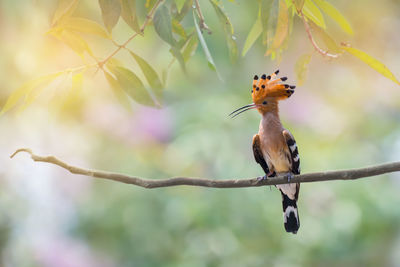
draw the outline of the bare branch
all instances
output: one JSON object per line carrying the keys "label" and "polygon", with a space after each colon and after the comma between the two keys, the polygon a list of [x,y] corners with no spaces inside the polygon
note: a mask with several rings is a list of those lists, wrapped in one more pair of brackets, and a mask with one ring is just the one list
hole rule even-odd
{"label": "bare branch", "polygon": [[208,26],[206,25],[205,20],[200,7],[199,2],[198,0],[194,0],[195,5],[196,9],[199,19],[199,23],[200,29],[203,29],[207,31],[210,35],[212,32]]}
{"label": "bare branch", "polygon": [[337,58],[342,54],[332,54],[320,48],[314,39],[312,35],[310,27],[302,11],[298,11],[302,19],[308,37],[311,43],[317,52],[324,56],[331,58]]}
{"label": "bare branch", "polygon": [[[33,161],[44,162],[57,165],[71,172],[71,173],[121,182],[127,184],[131,184],[146,188],[154,188],[175,186],[182,185],[207,187],[220,188],[259,187],[257,186],[275,185],[288,183],[287,178],[282,176],[262,181],[259,181],[258,178],[244,179],[215,180],[211,179],[184,177],[179,177],[163,179],[158,180],[141,178],[122,174],[85,169],[73,166],[66,163],[53,156],[39,156],[35,154],[28,148],[22,148],[15,151],[10,157],[12,158],[20,152],[25,152],[30,154]],[[320,172],[296,175],[289,183],[303,182],[314,182],[334,180],[351,180],[379,175],[393,172],[400,171],[400,161],[357,169]]]}

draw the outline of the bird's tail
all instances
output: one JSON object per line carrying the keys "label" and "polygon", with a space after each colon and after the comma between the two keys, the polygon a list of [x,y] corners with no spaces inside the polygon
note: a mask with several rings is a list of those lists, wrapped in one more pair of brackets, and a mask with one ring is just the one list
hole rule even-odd
{"label": "bird's tail", "polygon": [[283,212],[284,226],[286,231],[291,233],[296,234],[300,226],[300,224],[296,200],[291,199],[285,194],[281,191],[282,197]]}

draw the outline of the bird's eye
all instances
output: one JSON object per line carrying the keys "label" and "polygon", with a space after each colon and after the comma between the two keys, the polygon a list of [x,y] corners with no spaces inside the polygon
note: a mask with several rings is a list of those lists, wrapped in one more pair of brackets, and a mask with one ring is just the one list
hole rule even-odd
{"label": "bird's eye", "polygon": [[265,101],[261,104],[266,105],[267,103],[267,101]]}

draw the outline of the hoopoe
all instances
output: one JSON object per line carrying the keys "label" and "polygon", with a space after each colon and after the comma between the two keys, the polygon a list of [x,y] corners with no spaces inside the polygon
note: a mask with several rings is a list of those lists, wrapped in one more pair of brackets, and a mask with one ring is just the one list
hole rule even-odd
{"label": "hoopoe", "polygon": [[[293,178],[294,174],[300,174],[300,160],[297,146],[294,137],[288,130],[283,127],[279,117],[278,101],[289,98],[294,92],[295,86],[279,83],[287,80],[287,77],[277,78],[278,70],[271,75],[267,76],[264,73],[259,81],[258,75],[254,75],[253,86],[251,91],[252,95],[253,103],[242,107],[234,111],[230,115],[234,117],[245,111],[253,109],[257,109],[262,116],[259,127],[259,132],[253,136],[253,152],[255,160],[263,169],[266,175],[258,179],[265,179],[276,176],[285,175],[289,181]],[[296,234],[300,226],[297,204],[299,193],[300,183],[289,183],[275,186],[280,190],[282,197],[284,226],[286,231]]]}

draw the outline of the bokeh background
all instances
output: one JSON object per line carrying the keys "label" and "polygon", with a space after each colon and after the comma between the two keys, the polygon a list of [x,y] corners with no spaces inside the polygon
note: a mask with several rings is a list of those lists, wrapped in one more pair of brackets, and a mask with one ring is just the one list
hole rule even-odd
{"label": "bokeh background", "polygon": [[[122,106],[114,96],[101,73],[89,73],[84,82],[84,96],[81,101],[66,109],[58,107],[66,86],[62,81],[45,89],[32,105],[20,112],[13,110],[0,116],[0,266],[329,266],[400,266],[400,173],[352,181],[337,181],[302,184],[299,205],[301,228],[297,235],[286,234],[283,227],[280,193],[274,188],[212,189],[193,187],[179,187],[148,190],[114,182],[73,175],[58,167],[42,163],[35,163],[23,153],[11,160],[9,156],[19,147],[28,147],[42,156],[52,154],[74,165],[158,179],[175,176],[194,176],[218,179],[255,177],[264,174],[253,159],[251,144],[253,134],[257,132],[260,117],[256,111],[247,112],[233,120],[227,116],[232,110],[251,101],[249,91],[253,75],[271,72],[278,68],[295,85],[294,63],[300,55],[313,51],[300,20],[296,18],[288,49],[279,63],[264,56],[265,50],[260,41],[235,65],[230,64],[222,30],[209,1],[201,1],[207,24],[213,29],[213,35],[204,35],[225,83],[221,82],[209,67],[200,46],[188,64],[188,75],[184,74],[176,63],[172,67],[165,92],[165,103],[163,109],[155,109],[132,103],[131,111]],[[281,103],[281,117],[284,124],[295,136],[301,153],[302,173],[360,167],[385,162],[400,160],[400,87],[358,60],[346,55],[336,60],[327,60],[314,52],[309,68],[308,78],[290,99]],[[2,0],[0,4],[0,105],[4,104],[9,94],[27,80],[49,73],[82,64],[81,58],[62,43],[45,34],[57,1],[22,1]],[[400,78],[400,2],[392,0],[339,0],[334,5],[350,20],[355,32],[354,37],[338,37],[384,62],[396,76]],[[149,26],[143,38],[137,38],[128,46],[157,67],[159,73],[172,60],[167,47]],[[223,1],[233,25],[240,49],[257,13],[256,1]],[[97,1],[83,1],[77,10],[102,23]],[[111,44],[94,38],[92,50],[101,57],[114,49]],[[122,43],[132,32],[121,20],[114,30],[114,35]],[[124,51],[115,56],[132,68],[137,68]],[[333,23],[327,19],[332,31],[339,31]]]}

